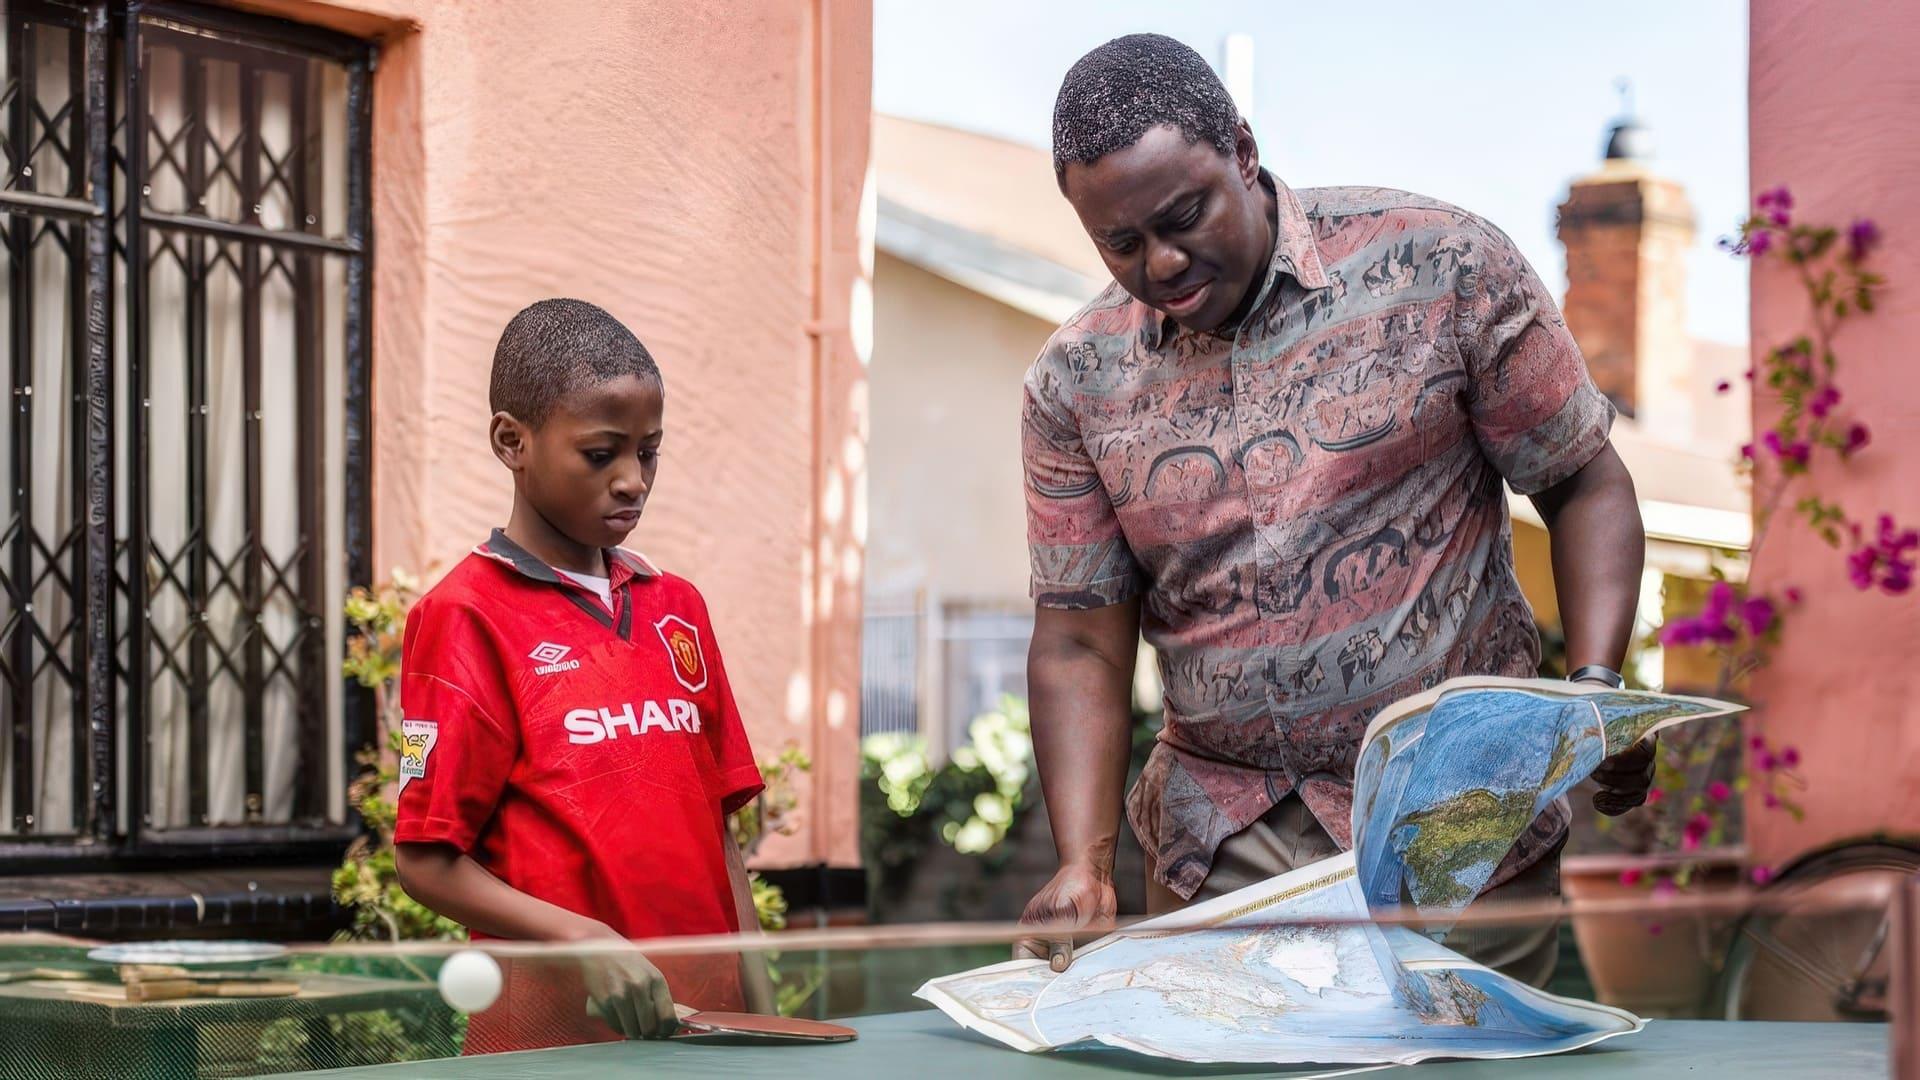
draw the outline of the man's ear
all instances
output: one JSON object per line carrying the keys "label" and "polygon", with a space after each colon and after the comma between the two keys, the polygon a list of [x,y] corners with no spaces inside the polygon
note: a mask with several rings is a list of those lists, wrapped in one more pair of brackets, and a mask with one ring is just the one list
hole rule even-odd
{"label": "man's ear", "polygon": [[530,447],[532,433],[528,427],[508,412],[502,411],[494,414],[490,422],[489,432],[490,444],[496,456],[508,469],[517,472],[525,467],[525,459]]}
{"label": "man's ear", "polygon": [[1248,123],[1244,118],[1237,122],[1235,138],[1236,167],[1243,181],[1250,189],[1259,182],[1260,167],[1259,152],[1255,138]]}

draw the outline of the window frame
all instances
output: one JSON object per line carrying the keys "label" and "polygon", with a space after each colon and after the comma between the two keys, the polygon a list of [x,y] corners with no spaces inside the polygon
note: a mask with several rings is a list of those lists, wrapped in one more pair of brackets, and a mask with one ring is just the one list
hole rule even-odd
{"label": "window frame", "polygon": [[[370,42],[302,24],[189,3],[140,0],[12,0],[6,11],[10,71],[20,78],[18,27],[27,22],[65,27],[84,70],[72,105],[68,195],[0,188],[0,210],[10,225],[67,222],[73,343],[68,373],[76,388],[74,445],[75,533],[67,591],[74,611],[74,830],[40,836],[23,824],[19,792],[38,797],[31,782],[31,719],[0,734],[15,741],[14,767],[0,781],[16,790],[14,832],[0,837],[0,872],[121,866],[238,856],[268,856],[289,862],[334,858],[361,830],[348,806],[346,823],[326,821],[331,794],[324,779],[303,797],[296,787],[293,822],[156,828],[149,823],[152,773],[145,751],[148,672],[154,661],[146,611],[157,588],[132,589],[127,578],[145,582],[148,528],[143,401],[150,374],[146,280],[156,257],[147,238],[153,229],[240,245],[250,263],[262,252],[292,252],[304,270],[314,252],[343,259],[344,439],[341,462],[312,462],[309,476],[344,469],[344,554],[346,586],[371,581],[370,262],[371,75],[377,52]],[[212,55],[274,51],[339,63],[346,72],[345,235],[336,239],[295,227],[279,230],[148,208],[144,198],[149,152],[143,61],[149,37]],[[322,625],[309,686],[340,677],[341,779],[351,779],[374,727],[372,695],[341,677]],[[0,550],[16,570],[14,608],[31,618],[31,554],[23,538]],[[31,368],[31,328],[13,320],[14,399],[21,401],[19,372]],[[245,765],[249,793],[260,790],[260,719],[248,717]],[[197,812],[206,806],[204,736],[195,747],[190,797]],[[127,480],[127,551],[119,550],[116,494]],[[115,332],[124,329],[126,386],[116,386]],[[308,594],[304,614],[324,613],[345,598]],[[251,604],[262,602],[257,553],[246,570]],[[123,449],[115,425],[123,417],[130,478],[117,476]],[[258,470],[257,426],[248,428],[248,471]],[[15,263],[12,289],[31,288],[31,269]],[[124,286],[124,328],[115,325],[115,285]],[[324,757],[330,718],[321,716],[315,746]],[[28,102],[9,114],[33,105],[30,86],[22,80],[15,94]],[[0,689],[31,702],[32,676],[24,689]],[[125,125],[124,156],[114,145],[115,129]],[[35,625],[19,627],[13,637],[45,634]],[[318,336],[321,328],[308,317],[300,334]],[[9,145],[18,146],[22,124],[9,126]],[[32,440],[15,424],[16,449]],[[16,452],[15,473],[31,465]],[[333,543],[324,531],[312,548]]]}

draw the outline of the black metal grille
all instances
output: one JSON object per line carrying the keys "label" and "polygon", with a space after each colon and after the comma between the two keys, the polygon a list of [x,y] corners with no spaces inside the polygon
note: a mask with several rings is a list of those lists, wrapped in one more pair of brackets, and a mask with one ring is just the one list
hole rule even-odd
{"label": "black metal grille", "polygon": [[350,752],[367,731],[365,700],[342,690],[328,632],[344,586],[367,581],[367,209],[369,45],[322,31],[183,4],[18,0],[7,6],[0,242],[6,258],[12,408],[6,417],[5,522],[0,528],[0,737],[7,748],[0,859],[180,852],[225,846],[336,842],[347,830],[328,814],[348,764],[327,752],[334,736]]}

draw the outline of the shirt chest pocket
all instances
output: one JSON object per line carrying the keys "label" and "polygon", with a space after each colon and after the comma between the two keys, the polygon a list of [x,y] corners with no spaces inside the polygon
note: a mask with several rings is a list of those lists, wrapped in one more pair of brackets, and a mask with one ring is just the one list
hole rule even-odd
{"label": "shirt chest pocket", "polygon": [[1440,344],[1424,336],[1405,336],[1375,332],[1348,348],[1323,348],[1275,369],[1260,390],[1273,423],[1245,448],[1249,476],[1256,489],[1272,490],[1300,482],[1312,489],[1311,502],[1330,508],[1352,502],[1350,517],[1365,517],[1368,492],[1390,485],[1456,443],[1466,432],[1466,415],[1461,396],[1467,381],[1459,366]]}
{"label": "shirt chest pocket", "polygon": [[700,696],[685,692],[673,679],[652,676],[633,644],[612,640],[574,653],[580,666],[546,665],[521,678],[520,694],[523,766],[527,783],[551,791],[567,790],[575,797],[590,787],[597,797],[614,797],[626,785],[654,786],[685,794],[705,794],[714,767],[705,732],[706,715]]}
{"label": "shirt chest pocket", "polygon": [[1143,392],[1118,414],[1088,424],[1084,436],[1085,448],[1122,522],[1192,507],[1204,507],[1244,491],[1244,479],[1234,453],[1235,423],[1230,388],[1224,371],[1200,371]]}

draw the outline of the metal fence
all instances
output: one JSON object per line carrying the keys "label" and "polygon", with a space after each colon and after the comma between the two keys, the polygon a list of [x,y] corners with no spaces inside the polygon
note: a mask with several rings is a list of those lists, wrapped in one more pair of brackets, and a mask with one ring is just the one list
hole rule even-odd
{"label": "metal fence", "polygon": [[940,760],[966,741],[971,718],[998,707],[1003,695],[1026,696],[1025,664],[1033,623],[1031,608],[1023,603],[986,600],[961,600],[924,597],[868,599],[863,631],[861,736],[884,732],[916,733],[925,737],[930,752]]}

